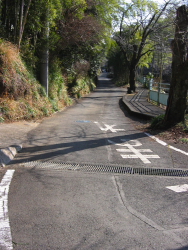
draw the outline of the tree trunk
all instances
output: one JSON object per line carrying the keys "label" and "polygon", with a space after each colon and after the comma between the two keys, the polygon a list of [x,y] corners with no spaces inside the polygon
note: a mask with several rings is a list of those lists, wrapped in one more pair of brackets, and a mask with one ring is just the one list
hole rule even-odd
{"label": "tree trunk", "polygon": [[24,0],[21,1],[20,10],[20,20],[19,27],[20,25],[19,30],[19,36],[18,47],[20,50],[21,37],[22,35],[23,21],[24,5]]}
{"label": "tree trunk", "polygon": [[129,81],[130,87],[128,93],[136,92],[135,91],[135,83],[136,71],[136,67],[133,65],[132,64],[129,70]]}
{"label": "tree trunk", "polygon": [[27,6],[25,13],[24,15],[23,11],[24,5],[24,0],[22,0],[21,14],[20,21],[20,31],[19,36],[18,47],[20,50],[20,47],[22,39],[25,26],[27,19],[28,14],[31,3],[31,0],[28,1]]}
{"label": "tree trunk", "polygon": [[179,122],[185,121],[184,120],[187,100],[186,100],[188,88],[188,48],[187,41],[188,19],[188,8],[184,5],[179,7],[177,11],[176,24],[175,37],[172,43],[172,50],[173,54],[172,63],[172,78],[170,90],[168,103],[165,115],[164,122],[164,126],[168,127]]}
{"label": "tree trunk", "polygon": [[129,88],[130,93],[133,92],[135,92],[136,88],[135,81],[136,81],[135,77],[136,79],[136,70],[138,62],[137,57],[138,50],[138,46],[137,45],[133,45],[133,54],[129,68],[129,78],[130,90]]}

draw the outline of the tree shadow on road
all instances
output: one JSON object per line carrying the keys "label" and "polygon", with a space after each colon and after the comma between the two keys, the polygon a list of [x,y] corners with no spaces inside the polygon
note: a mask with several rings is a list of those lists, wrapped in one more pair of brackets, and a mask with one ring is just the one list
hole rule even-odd
{"label": "tree shadow on road", "polygon": [[[35,145],[25,147],[11,163],[12,164],[18,164],[23,162],[32,161],[43,160],[47,160],[48,158],[52,158],[73,153],[90,149],[93,149],[105,146],[112,145],[111,141],[118,144],[118,143],[122,143],[121,139],[125,136],[120,135],[118,136],[112,136],[107,138],[109,139],[103,138],[101,138],[89,140],[88,139],[80,141],[75,141],[73,138],[71,142],[68,142],[62,143],[43,145],[36,145],[40,143],[40,138],[39,140],[35,140],[31,143],[35,143]],[[128,142],[128,141],[137,139],[142,138],[147,138],[147,135],[141,132],[139,133],[135,133],[128,135],[126,135],[126,141]],[[75,158],[75,160],[79,160],[76,157]],[[44,138],[47,139],[49,138]],[[63,137],[62,140],[63,142]]]}

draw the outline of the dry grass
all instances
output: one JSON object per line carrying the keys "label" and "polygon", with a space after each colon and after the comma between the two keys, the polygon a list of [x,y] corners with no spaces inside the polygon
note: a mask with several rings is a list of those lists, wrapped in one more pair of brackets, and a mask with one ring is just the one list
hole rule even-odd
{"label": "dry grass", "polygon": [[[0,40],[0,122],[6,122],[22,120],[40,119],[44,116],[48,116],[55,112],[63,109],[64,107],[72,104],[72,100],[68,94],[67,88],[62,75],[61,70],[53,70],[53,75],[50,79],[49,94],[49,99],[46,95],[44,89],[29,72],[23,62],[18,51],[17,47],[6,41]],[[79,89],[75,89],[75,96],[78,95],[77,97],[83,96],[91,91],[93,87],[93,83],[84,80],[78,81],[77,88]]]}
{"label": "dry grass", "polygon": [[185,117],[185,123],[179,123],[174,126],[173,126],[170,128],[165,130],[163,129],[153,129],[149,126],[152,124],[148,123],[143,125],[138,125],[137,128],[144,131],[149,133],[153,135],[156,135],[163,140],[167,141],[170,143],[175,143],[188,144],[188,113]]}
{"label": "dry grass", "polygon": [[18,120],[27,119],[39,118],[43,116],[51,115],[54,111],[54,107],[50,101],[45,95],[45,91],[42,87],[36,80],[28,71],[21,59],[16,46],[12,45],[11,43],[0,40],[0,122],[9,121],[14,121]]}
{"label": "dry grass", "polygon": [[0,96],[3,97],[7,97],[7,96],[11,98],[16,99],[21,96],[23,96],[30,95],[32,91],[31,90],[31,85],[33,84],[33,80],[31,76],[27,70],[21,59],[17,49],[16,46],[12,45],[11,43],[0,40]]}

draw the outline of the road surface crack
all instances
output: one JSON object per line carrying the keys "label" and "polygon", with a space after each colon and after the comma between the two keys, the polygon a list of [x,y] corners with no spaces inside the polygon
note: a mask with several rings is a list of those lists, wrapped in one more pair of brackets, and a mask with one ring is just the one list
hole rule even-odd
{"label": "road surface crack", "polygon": [[164,228],[160,226],[153,221],[137,211],[129,205],[125,197],[124,191],[123,190],[122,185],[119,180],[118,176],[113,176],[113,180],[119,197],[123,205],[129,213],[143,222],[156,230],[160,231],[166,234],[174,239],[178,243],[182,246],[186,245],[187,244],[183,239],[178,236],[173,232],[170,230]]}

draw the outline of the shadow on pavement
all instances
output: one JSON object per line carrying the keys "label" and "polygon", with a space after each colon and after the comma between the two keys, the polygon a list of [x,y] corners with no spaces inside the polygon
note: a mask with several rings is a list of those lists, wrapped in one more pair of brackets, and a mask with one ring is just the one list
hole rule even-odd
{"label": "shadow on pavement", "polygon": [[[112,141],[116,143],[120,143],[122,138],[122,135],[119,136],[117,136],[109,137],[107,141],[107,139],[103,138],[90,140],[80,141],[76,141],[61,143],[56,144],[42,145],[40,146],[36,145],[29,147],[25,147],[11,163],[12,164],[18,164],[23,162],[24,161],[28,161],[45,160],[52,157],[56,157],[61,155],[65,155],[74,152],[82,151],[88,149],[92,149],[108,145],[112,145],[111,144],[108,140]],[[130,134],[131,135],[126,135],[126,139],[127,141],[132,140],[136,138],[137,139],[146,137],[148,136],[141,132],[140,133]],[[34,140],[33,143],[36,142],[36,144],[39,143],[39,140]],[[48,140],[48,137],[44,139]]]}

